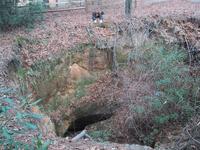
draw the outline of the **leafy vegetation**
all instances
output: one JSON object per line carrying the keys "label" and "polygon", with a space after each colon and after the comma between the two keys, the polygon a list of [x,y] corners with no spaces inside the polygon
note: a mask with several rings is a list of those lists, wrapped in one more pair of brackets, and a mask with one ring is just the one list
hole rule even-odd
{"label": "leafy vegetation", "polygon": [[42,4],[40,3],[35,3],[31,2],[26,5],[27,6],[22,7],[18,7],[18,1],[16,0],[6,1],[8,0],[1,0],[0,3],[0,29],[2,30],[6,30],[11,27],[28,26],[32,26],[34,22],[38,20],[38,19],[42,19],[42,13],[40,12],[44,11],[44,8]]}
{"label": "leafy vegetation", "polygon": [[[13,95],[17,91],[13,91],[15,90],[9,88],[3,87],[4,88],[0,88],[0,94],[4,96],[0,96],[0,123],[1,121],[0,128],[0,146],[4,149],[21,149],[30,150],[39,149],[44,150],[48,149],[49,141],[45,142],[42,139],[41,133],[38,132],[39,130],[36,123],[33,123],[43,118],[41,115],[32,113],[27,110],[32,106],[36,105],[39,101],[32,103],[30,102],[28,97],[23,97],[19,100],[20,102],[20,106],[18,107],[16,103],[16,97],[15,99],[12,97],[7,95]],[[39,133],[28,140],[31,140],[26,142],[23,140],[23,136],[26,136],[34,132]]]}
{"label": "leafy vegetation", "polygon": [[[144,95],[145,103],[147,102],[150,105],[146,106],[145,105],[141,106],[134,105],[133,111],[139,116],[143,118],[140,123],[146,123],[146,129],[138,127],[138,131],[142,132],[140,135],[145,135],[143,140],[144,144],[151,145],[153,142],[153,140],[160,131],[170,123],[175,122],[186,123],[197,111],[200,105],[199,96],[199,89],[200,81],[198,76],[194,78],[191,74],[194,68],[190,66],[186,63],[187,56],[183,49],[178,48],[180,47],[175,46],[171,48],[167,48],[164,44],[155,43],[148,45],[141,50],[137,50],[129,54],[129,58],[133,64],[131,65],[136,77],[146,75],[145,80],[151,81],[154,85],[154,93],[150,95]],[[143,130],[149,130],[150,132],[143,133]]]}

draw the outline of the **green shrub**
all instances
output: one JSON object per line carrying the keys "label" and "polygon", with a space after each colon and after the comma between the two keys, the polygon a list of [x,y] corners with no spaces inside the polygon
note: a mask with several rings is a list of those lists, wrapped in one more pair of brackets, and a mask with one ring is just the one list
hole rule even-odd
{"label": "green shrub", "polygon": [[[200,82],[199,77],[195,77],[191,76],[191,72],[193,72],[195,68],[188,65],[185,60],[187,59],[186,51],[183,49],[179,49],[175,46],[170,48],[166,48],[167,46],[158,43],[154,43],[143,48],[130,53],[128,57],[134,74],[135,78],[142,78],[141,80],[153,84],[151,88],[154,88],[153,93],[144,95],[144,103],[143,107],[139,106],[142,104],[134,104],[132,110],[136,117],[140,116],[140,119],[137,120],[137,124],[136,128],[138,133],[138,139],[141,139],[140,135],[144,135],[142,142],[147,145],[152,145],[153,141],[158,133],[154,134],[154,130],[161,131],[168,125],[172,122],[186,123],[198,110],[200,105],[199,96],[199,88]],[[141,127],[144,123],[146,126]],[[145,76],[144,80],[142,77]],[[146,131],[145,133],[142,131]]]}
{"label": "green shrub", "polygon": [[132,59],[135,63],[133,67],[136,73],[148,73],[151,78],[155,84],[155,94],[150,96],[146,96],[155,112],[159,111],[160,112],[165,112],[164,116],[163,114],[155,117],[155,121],[159,123],[165,123],[171,120],[182,119],[186,120],[190,118],[195,111],[196,107],[193,107],[193,101],[198,98],[196,93],[198,92],[199,86],[198,86],[200,82],[197,82],[190,74],[191,68],[183,61],[186,60],[186,55],[183,50],[173,49],[173,48],[169,50],[162,46],[158,46],[152,45],[152,47],[145,51],[139,50],[132,55]]}
{"label": "green shrub", "polygon": [[[41,133],[40,133],[38,128],[34,121],[40,120],[42,117],[41,115],[32,113],[28,111],[28,108],[37,104],[40,101],[38,101],[31,103],[30,102],[27,97],[19,99],[17,100],[21,103],[18,104],[14,102],[16,102],[16,98],[15,96],[15,100],[10,96],[8,95],[12,95],[15,94],[15,90],[4,87],[0,89],[0,95],[4,95],[0,97],[0,147],[4,149],[23,149],[28,150],[41,149],[43,150],[48,149],[49,141],[45,142],[42,139]],[[20,137],[28,137],[31,132],[38,132],[38,136],[31,138],[29,142],[27,141],[20,140]],[[40,144],[37,143],[40,142]]]}
{"label": "green shrub", "polygon": [[35,21],[42,18],[42,13],[40,12],[44,11],[44,8],[42,3],[35,3],[31,2],[25,6],[23,7],[18,7],[17,5],[18,1],[16,0],[11,0],[9,1],[5,0],[1,0],[0,3],[0,30],[6,30],[11,27],[28,26],[32,26]]}

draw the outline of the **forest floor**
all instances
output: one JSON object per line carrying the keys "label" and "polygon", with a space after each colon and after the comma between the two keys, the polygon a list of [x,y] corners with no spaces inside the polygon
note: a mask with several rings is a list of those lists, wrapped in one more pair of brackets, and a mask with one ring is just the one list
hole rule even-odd
{"label": "forest floor", "polygon": [[[77,10],[62,12],[49,13],[45,14],[44,20],[36,24],[36,27],[32,28],[19,28],[15,30],[5,32],[0,34],[0,86],[8,86],[12,85],[10,81],[7,76],[7,64],[14,56],[13,48],[15,44],[16,37],[25,37],[35,39],[42,41],[38,46],[30,49],[34,49],[34,51],[28,50],[24,55],[28,66],[32,64],[37,60],[46,58],[51,57],[55,54],[63,50],[67,50],[73,47],[74,45],[88,42],[88,36],[85,28],[92,25],[91,18],[92,9],[87,12],[84,10]],[[198,17],[200,14],[200,3],[182,2],[173,0],[169,2],[160,3],[148,6],[138,6],[135,10],[133,14],[136,17],[144,17],[153,16],[157,15],[163,17],[171,17],[169,18],[177,17],[186,18]],[[106,149],[111,150],[119,150],[130,149],[130,146],[117,144],[113,144],[109,145],[105,144],[98,144],[92,141],[85,141],[85,140],[74,143],[69,142],[69,140],[56,137],[52,138],[54,144],[50,146],[50,149],[61,150],[61,149],[94,150]],[[120,22],[124,20],[122,3],[118,0],[114,0],[114,7],[109,4],[105,8],[105,22],[111,23],[116,22]],[[103,29],[97,29],[100,35],[106,35],[107,30]]]}

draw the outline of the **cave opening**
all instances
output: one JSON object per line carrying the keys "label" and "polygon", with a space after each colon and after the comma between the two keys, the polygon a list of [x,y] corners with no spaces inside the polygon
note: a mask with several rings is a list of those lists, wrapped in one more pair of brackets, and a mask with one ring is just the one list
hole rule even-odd
{"label": "cave opening", "polygon": [[96,123],[101,121],[106,120],[110,118],[111,118],[112,114],[94,114],[86,116],[85,116],[74,119],[75,120],[71,122],[70,125],[64,135],[64,137],[68,136],[80,131],[84,130],[86,126]]}

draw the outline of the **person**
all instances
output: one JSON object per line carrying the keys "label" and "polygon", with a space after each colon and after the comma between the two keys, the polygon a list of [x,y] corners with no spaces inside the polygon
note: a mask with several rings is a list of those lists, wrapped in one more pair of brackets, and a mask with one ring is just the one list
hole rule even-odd
{"label": "person", "polygon": [[92,12],[92,19],[94,23],[97,23],[97,21],[100,21],[98,22],[103,23],[103,18],[104,12],[103,11],[101,12]]}

